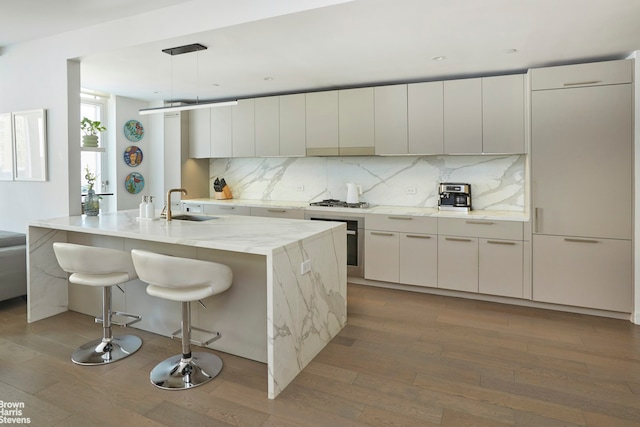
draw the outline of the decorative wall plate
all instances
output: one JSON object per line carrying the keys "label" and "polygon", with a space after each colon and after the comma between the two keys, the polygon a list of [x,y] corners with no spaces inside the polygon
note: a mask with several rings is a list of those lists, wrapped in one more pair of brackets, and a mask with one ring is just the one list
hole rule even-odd
{"label": "decorative wall plate", "polygon": [[125,123],[124,128],[124,133],[127,139],[133,142],[139,141],[143,138],[144,134],[144,129],[142,125],[139,121],[135,120],[130,120]]}
{"label": "decorative wall plate", "polygon": [[140,148],[136,146],[130,146],[125,149],[124,154],[124,160],[127,165],[133,167],[138,166],[142,162],[143,158],[143,154]]}
{"label": "decorative wall plate", "polygon": [[125,187],[130,194],[136,194],[143,190],[145,184],[143,175],[137,172],[131,172],[125,179]]}

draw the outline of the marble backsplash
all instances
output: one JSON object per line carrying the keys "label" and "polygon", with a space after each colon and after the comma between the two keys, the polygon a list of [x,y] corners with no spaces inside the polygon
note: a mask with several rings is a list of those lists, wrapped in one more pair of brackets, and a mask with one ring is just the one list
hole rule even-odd
{"label": "marble backsplash", "polygon": [[378,205],[421,207],[437,207],[438,195],[437,187],[440,182],[463,182],[472,184],[472,209],[483,210],[525,212],[526,155],[476,156],[323,157],[275,158],[235,158],[210,160],[210,196],[213,197],[213,182],[216,177],[223,177],[237,199],[311,202],[331,198],[345,200],[347,191],[346,182],[353,182],[362,186],[360,200]]}

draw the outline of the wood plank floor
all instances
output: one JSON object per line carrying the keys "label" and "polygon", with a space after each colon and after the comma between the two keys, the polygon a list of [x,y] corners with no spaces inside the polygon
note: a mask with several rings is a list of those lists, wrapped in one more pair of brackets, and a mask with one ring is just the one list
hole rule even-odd
{"label": "wood plank floor", "polygon": [[108,367],[84,367],[71,364],[70,354],[75,347],[101,334],[99,326],[88,316],[70,312],[27,325],[24,300],[16,299],[0,303],[0,401],[25,403],[21,413],[35,426],[444,426],[640,426],[640,327],[624,321],[362,286],[348,285],[348,324],[276,400],[266,399],[266,365],[218,352],[225,364],[222,374],[211,383],[188,391],[162,391],[150,385],[149,370],[162,359],[180,352],[180,342],[137,330],[127,330],[143,338],[143,348],[134,355]]}

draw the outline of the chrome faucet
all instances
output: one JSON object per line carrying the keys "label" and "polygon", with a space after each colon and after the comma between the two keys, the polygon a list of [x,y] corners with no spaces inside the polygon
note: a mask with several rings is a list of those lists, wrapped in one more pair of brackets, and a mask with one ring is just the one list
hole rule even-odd
{"label": "chrome faucet", "polygon": [[171,193],[174,192],[180,192],[185,195],[187,195],[187,190],[185,189],[169,189],[167,193],[165,209],[166,209],[166,221],[172,221],[171,202]]}

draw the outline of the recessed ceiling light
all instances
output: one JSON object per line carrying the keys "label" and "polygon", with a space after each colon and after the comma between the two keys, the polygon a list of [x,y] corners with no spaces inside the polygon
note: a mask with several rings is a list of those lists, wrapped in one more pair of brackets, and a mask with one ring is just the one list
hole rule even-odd
{"label": "recessed ceiling light", "polygon": [[215,83],[213,83],[212,86],[219,87],[220,85],[221,84]]}
{"label": "recessed ceiling light", "polygon": [[446,57],[444,56],[435,56],[431,58],[434,61],[442,61],[446,59]]}
{"label": "recessed ceiling light", "polygon": [[265,77],[264,80],[267,81],[271,81],[275,79],[272,77]]}
{"label": "recessed ceiling light", "polygon": [[505,53],[510,54],[516,53],[518,50],[513,48],[511,49],[507,49],[505,52]]}

